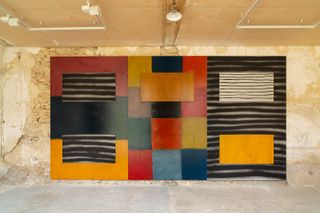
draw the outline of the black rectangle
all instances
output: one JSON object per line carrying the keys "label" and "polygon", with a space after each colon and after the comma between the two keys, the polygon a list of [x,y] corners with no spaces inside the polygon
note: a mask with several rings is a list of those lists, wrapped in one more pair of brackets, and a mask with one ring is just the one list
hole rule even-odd
{"label": "black rectangle", "polygon": [[153,102],[152,105],[152,118],[177,118],[181,117],[181,103],[179,102]]}

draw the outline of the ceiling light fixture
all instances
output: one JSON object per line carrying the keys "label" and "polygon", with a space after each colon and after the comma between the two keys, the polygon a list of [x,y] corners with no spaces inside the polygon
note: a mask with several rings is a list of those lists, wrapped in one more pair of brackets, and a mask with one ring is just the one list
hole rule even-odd
{"label": "ceiling light fixture", "polygon": [[173,1],[173,3],[170,11],[167,13],[166,18],[168,20],[172,22],[176,22],[181,20],[182,18],[182,13],[179,12],[176,5],[176,1],[174,0]]}
{"label": "ceiling light fixture", "polygon": [[19,25],[19,19],[17,18],[10,17],[10,15],[8,14],[5,16],[0,17],[0,20],[4,23],[8,24],[10,26],[14,27],[18,27]]}
{"label": "ceiling light fixture", "polygon": [[82,6],[81,5],[81,9],[84,13],[88,13],[91,16],[101,16],[101,13],[100,6],[96,5],[92,6],[90,2],[91,1],[87,1],[87,4]]}

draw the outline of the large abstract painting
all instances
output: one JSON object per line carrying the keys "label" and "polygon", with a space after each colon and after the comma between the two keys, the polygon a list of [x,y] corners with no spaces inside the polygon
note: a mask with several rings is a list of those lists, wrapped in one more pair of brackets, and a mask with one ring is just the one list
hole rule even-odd
{"label": "large abstract painting", "polygon": [[137,180],[196,180],[221,179],[286,179],[286,57],[217,57],[195,56],[154,56],[152,57],[51,57],[51,178],[56,179]]}

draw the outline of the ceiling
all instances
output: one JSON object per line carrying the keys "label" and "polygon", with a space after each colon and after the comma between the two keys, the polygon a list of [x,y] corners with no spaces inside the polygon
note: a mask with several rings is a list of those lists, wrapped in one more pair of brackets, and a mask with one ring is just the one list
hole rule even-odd
{"label": "ceiling", "polygon": [[[307,45],[320,45],[320,25],[314,29],[237,29],[236,27],[241,18],[255,1],[251,0],[177,0],[178,7],[183,13],[183,19],[177,24],[168,23],[163,17],[170,7],[172,0],[92,0],[91,5],[100,5],[102,12],[102,18],[106,26],[106,30],[82,31],[51,31],[31,32],[23,27],[10,27],[4,23],[0,22],[0,38],[11,43],[16,46],[33,46],[50,47],[58,45],[67,47],[72,46],[156,46],[163,45],[168,34],[173,33],[172,45]],[[0,7],[4,7],[32,27],[77,27],[98,26],[94,22],[95,18],[82,12],[80,7],[87,2],[83,0],[0,0]],[[248,16],[243,20],[242,25],[312,25],[320,21],[320,0],[261,0]],[[0,15],[6,15],[3,11]]]}

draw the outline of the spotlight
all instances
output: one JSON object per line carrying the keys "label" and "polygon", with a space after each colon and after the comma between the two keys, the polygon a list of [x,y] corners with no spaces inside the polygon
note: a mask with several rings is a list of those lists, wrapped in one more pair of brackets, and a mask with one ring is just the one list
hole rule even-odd
{"label": "spotlight", "polygon": [[101,14],[100,10],[100,6],[96,5],[95,6],[91,6],[90,1],[87,1],[87,4],[82,6],[81,5],[81,10],[85,13],[87,13],[92,16],[100,16]]}
{"label": "spotlight", "polygon": [[182,15],[177,9],[176,5],[175,0],[173,2],[173,4],[170,11],[168,12],[166,16],[167,20],[174,22],[176,22],[180,20],[181,20],[182,16]]}
{"label": "spotlight", "polygon": [[100,16],[100,7],[98,6],[90,6],[89,11],[89,15],[94,16]]}
{"label": "spotlight", "polygon": [[6,16],[4,16],[0,17],[0,20],[5,23],[8,23],[10,18],[10,16],[8,15]]}
{"label": "spotlight", "polygon": [[8,24],[9,26],[18,27],[19,25],[19,19],[17,18],[9,18]]}
{"label": "spotlight", "polygon": [[13,18],[9,16],[11,15],[6,15],[8,16],[4,16],[0,17],[0,20],[5,23],[9,25],[10,26],[14,27],[18,27],[19,25],[19,19],[17,18]]}

